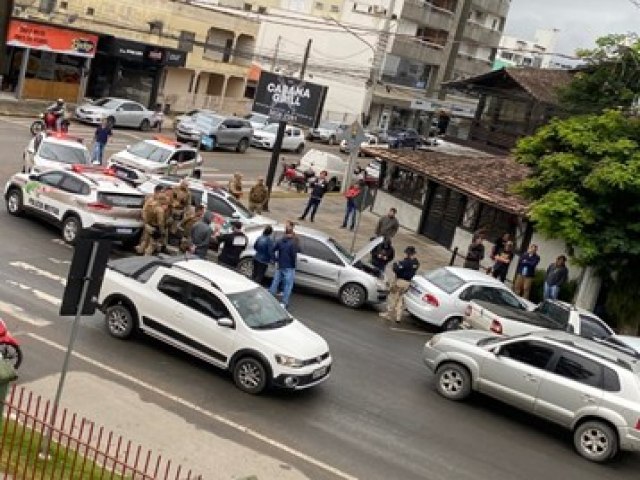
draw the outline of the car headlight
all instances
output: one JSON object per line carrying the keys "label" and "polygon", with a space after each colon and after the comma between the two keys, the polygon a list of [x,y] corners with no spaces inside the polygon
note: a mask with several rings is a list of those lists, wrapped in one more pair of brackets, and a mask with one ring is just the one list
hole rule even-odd
{"label": "car headlight", "polygon": [[275,357],[277,363],[283,366],[294,368],[300,368],[304,366],[303,361],[294,357],[289,356],[280,354],[276,354]]}

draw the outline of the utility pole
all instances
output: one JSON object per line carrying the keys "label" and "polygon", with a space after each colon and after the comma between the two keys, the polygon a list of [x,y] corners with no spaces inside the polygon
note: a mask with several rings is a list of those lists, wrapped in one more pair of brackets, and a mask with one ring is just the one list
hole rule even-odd
{"label": "utility pole", "polygon": [[279,53],[280,43],[282,38],[279,34],[278,36],[274,54],[271,65],[271,72],[275,71],[275,70],[277,63]]}
{"label": "utility pole", "polygon": [[[272,189],[279,158],[281,151],[282,143],[286,128],[287,121],[280,120],[277,133],[273,148],[266,180],[266,184],[269,194],[269,196],[264,208],[265,211],[269,211],[268,208],[269,200]],[[301,81],[303,80],[305,75],[311,48],[312,42],[310,38],[307,43],[299,75]]]}
{"label": "utility pole", "polygon": [[14,0],[5,0],[0,2],[0,87],[2,87],[3,80],[2,76],[4,72],[8,70],[8,57],[6,54],[6,43],[9,25],[13,12],[14,6]]}

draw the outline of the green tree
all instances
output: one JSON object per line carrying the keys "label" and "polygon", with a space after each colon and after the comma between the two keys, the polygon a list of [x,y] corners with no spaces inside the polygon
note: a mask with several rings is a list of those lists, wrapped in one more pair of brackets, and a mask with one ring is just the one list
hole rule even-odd
{"label": "green tree", "polygon": [[571,84],[560,91],[560,100],[563,108],[568,112],[573,114],[600,113],[605,109],[618,108],[628,108],[633,105],[640,90],[640,40],[633,34],[613,34],[597,39],[595,48],[578,50],[577,55],[585,62],[585,66],[580,72],[576,73]]}
{"label": "green tree", "polygon": [[640,325],[640,257],[640,119],[610,109],[601,114],[583,115],[553,120],[532,136],[520,140],[515,151],[517,160],[533,169],[531,177],[518,185],[517,190],[531,201],[530,217],[535,223],[536,229],[549,237],[564,239],[572,256],[579,264],[593,266],[606,279],[616,279],[609,305],[622,330],[637,333]]}

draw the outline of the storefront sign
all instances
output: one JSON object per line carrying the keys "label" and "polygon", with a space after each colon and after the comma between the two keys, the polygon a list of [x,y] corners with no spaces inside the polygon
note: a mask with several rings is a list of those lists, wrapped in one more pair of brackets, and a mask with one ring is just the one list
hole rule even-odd
{"label": "storefront sign", "polygon": [[294,78],[279,75],[268,72],[262,71],[254,98],[253,111],[267,115],[275,121],[284,121],[307,127],[315,127],[320,116],[327,91],[326,87]]}
{"label": "storefront sign", "polygon": [[46,25],[18,20],[11,20],[9,26],[7,37],[7,45],[10,46],[28,48],[78,56],[91,57],[95,55],[98,39],[99,36],[78,31],[59,28]]}
{"label": "storefront sign", "polygon": [[467,117],[474,117],[476,107],[473,105],[461,105],[446,101],[425,99],[415,99],[411,101],[411,109],[414,110],[429,112],[434,112],[440,110],[447,110],[456,116]]}
{"label": "storefront sign", "polygon": [[187,52],[176,50],[166,49],[165,62],[166,66],[180,67],[184,67],[186,63]]}

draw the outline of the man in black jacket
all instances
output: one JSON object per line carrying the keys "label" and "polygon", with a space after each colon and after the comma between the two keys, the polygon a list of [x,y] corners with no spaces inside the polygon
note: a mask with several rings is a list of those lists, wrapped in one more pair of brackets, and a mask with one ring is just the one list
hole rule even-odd
{"label": "man in black jacket", "polygon": [[232,224],[232,232],[218,236],[218,240],[222,247],[218,257],[218,263],[231,268],[236,268],[239,262],[240,256],[243,250],[247,247],[248,241],[247,237],[242,231],[242,223],[238,221],[234,221]]}
{"label": "man in black jacket", "polygon": [[313,222],[319,205],[323,197],[327,190],[327,171],[323,170],[316,181],[311,184],[311,193],[308,202],[302,215],[298,220],[305,220],[307,214],[310,212],[310,221]]}
{"label": "man in black jacket", "polygon": [[404,307],[404,295],[408,289],[412,278],[416,273],[420,265],[419,261],[416,258],[416,250],[414,246],[410,246],[405,249],[405,258],[402,260],[393,264],[393,270],[396,276],[390,288],[390,294],[387,303],[387,311],[380,314],[381,317],[395,320],[396,323],[400,323]]}

